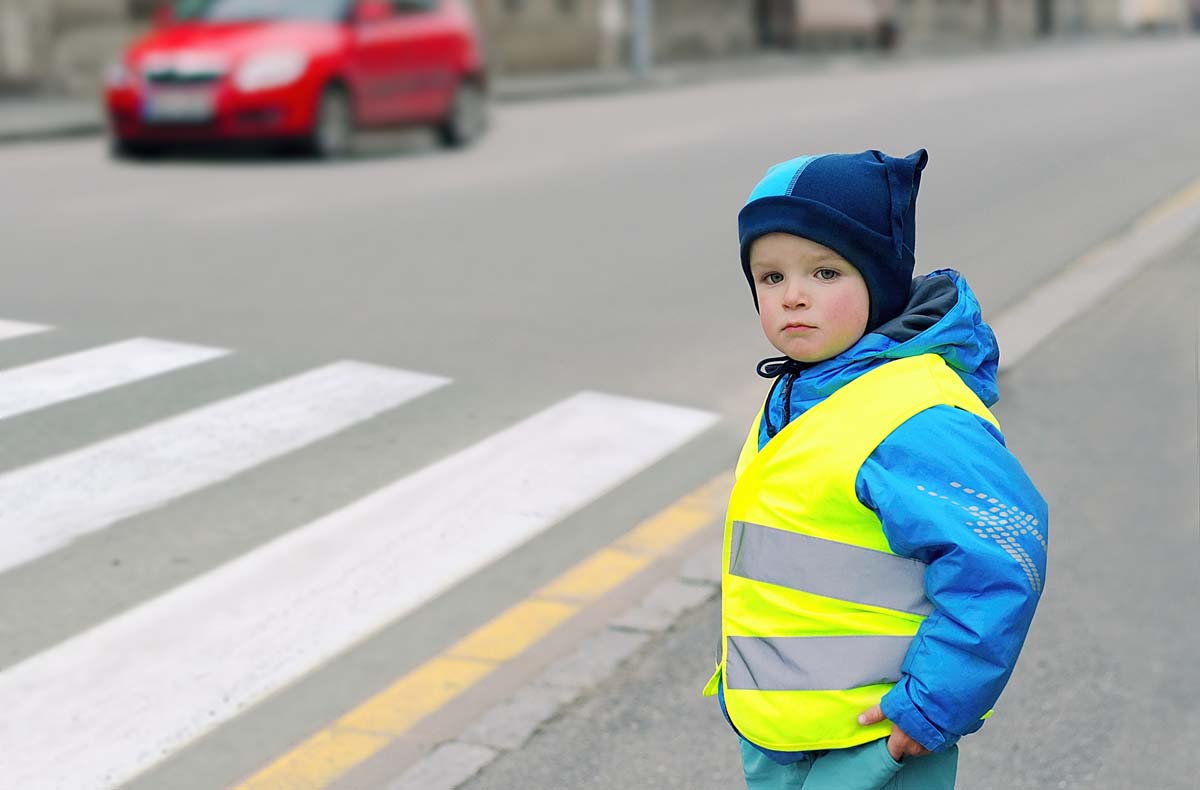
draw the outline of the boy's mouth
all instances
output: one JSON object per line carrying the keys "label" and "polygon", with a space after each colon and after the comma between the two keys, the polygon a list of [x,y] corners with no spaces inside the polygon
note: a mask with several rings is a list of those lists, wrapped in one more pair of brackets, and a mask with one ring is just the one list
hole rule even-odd
{"label": "boy's mouth", "polygon": [[783,327],[783,331],[801,331],[812,330],[818,328],[813,325],[798,322],[796,323],[789,323]]}

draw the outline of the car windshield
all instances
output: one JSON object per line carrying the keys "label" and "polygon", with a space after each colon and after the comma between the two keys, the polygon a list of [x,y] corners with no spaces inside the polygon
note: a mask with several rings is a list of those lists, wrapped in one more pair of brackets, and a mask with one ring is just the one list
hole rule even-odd
{"label": "car windshield", "polygon": [[178,19],[214,21],[289,20],[337,21],[345,18],[348,0],[177,0],[175,14]]}

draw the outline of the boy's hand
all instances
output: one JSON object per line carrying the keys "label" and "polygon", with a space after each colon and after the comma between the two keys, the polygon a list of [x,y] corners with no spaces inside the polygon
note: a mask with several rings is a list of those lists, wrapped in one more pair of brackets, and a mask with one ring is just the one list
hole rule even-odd
{"label": "boy's hand", "polygon": [[[898,726],[893,725],[893,730],[888,739],[887,746],[889,753],[898,763],[906,756],[925,756],[931,752],[909,736]],[[878,723],[887,719],[878,704],[859,715],[858,720],[859,724],[865,726]]]}

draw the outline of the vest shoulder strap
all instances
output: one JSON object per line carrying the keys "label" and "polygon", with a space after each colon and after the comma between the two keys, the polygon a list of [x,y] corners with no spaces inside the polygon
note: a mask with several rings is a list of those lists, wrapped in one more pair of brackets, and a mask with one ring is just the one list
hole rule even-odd
{"label": "vest shoulder strap", "polygon": [[828,398],[788,424],[759,453],[757,447],[762,410],[752,425],[738,462],[737,474],[739,478],[753,465],[762,465],[781,452],[791,453],[801,446],[820,449],[823,459],[821,467],[842,478],[848,473],[852,479],[868,456],[890,433],[915,414],[936,405],[948,405],[963,409],[999,427],[999,423],[982,402],[940,356],[927,354],[892,361],[873,369],[842,387]]}

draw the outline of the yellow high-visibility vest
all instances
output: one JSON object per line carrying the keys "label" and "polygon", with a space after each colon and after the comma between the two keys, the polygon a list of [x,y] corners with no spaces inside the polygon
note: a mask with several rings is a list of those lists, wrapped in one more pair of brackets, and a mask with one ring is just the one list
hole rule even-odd
{"label": "yellow high-visibility vest", "polygon": [[863,727],[856,716],[879,702],[900,678],[900,667],[917,628],[933,608],[924,594],[924,562],[895,555],[889,546],[878,516],[858,500],[855,483],[862,464],[886,437],[909,418],[935,405],[962,408],[1000,427],[987,408],[939,356],[930,354],[889,362],[857,378],[787,425],[759,451],[759,412],[739,458],[725,526],[722,579],[722,648],[717,670],[704,692],[711,696],[722,683],[727,713],[742,736],[762,747],[783,752],[850,747],[886,736],[893,726],[887,721]]}

